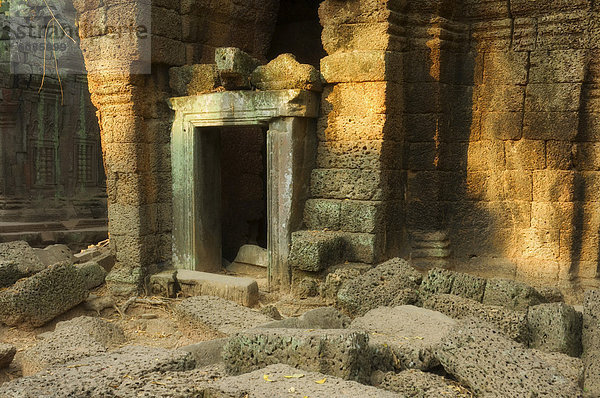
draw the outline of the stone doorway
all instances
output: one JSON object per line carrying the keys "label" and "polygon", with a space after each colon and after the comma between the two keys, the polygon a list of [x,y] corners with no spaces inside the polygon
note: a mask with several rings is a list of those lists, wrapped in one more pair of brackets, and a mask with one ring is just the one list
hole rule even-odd
{"label": "stone doorway", "polygon": [[267,234],[268,266],[269,285],[290,285],[291,272],[287,263],[292,232],[301,228],[304,203],[308,193],[309,178],[315,156],[316,140],[314,122],[318,114],[318,94],[302,90],[279,90],[275,91],[239,91],[215,93],[171,99],[171,105],[176,113],[171,136],[173,191],[173,264],[175,268],[217,273],[221,269],[222,249],[221,175],[220,158],[220,128],[256,126],[261,126],[267,130],[266,136]]}

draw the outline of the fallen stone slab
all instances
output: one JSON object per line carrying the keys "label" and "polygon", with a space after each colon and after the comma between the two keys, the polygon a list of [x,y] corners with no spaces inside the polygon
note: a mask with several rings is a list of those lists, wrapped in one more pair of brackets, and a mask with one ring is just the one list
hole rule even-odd
{"label": "fallen stone slab", "polygon": [[351,323],[351,319],[333,307],[323,307],[310,310],[306,312],[299,317],[292,317],[267,323],[260,326],[262,328],[290,328],[313,329],[343,329],[348,327]]}
{"label": "fallen stone slab", "polygon": [[63,263],[74,264],[75,258],[68,246],[61,244],[54,244],[56,245],[51,245],[43,249],[34,248],[33,250],[43,264],[47,266],[59,263]]}
{"label": "fallen stone slab", "polygon": [[338,292],[337,299],[339,306],[350,314],[358,316],[363,315],[372,309],[382,306],[394,306],[418,303],[418,289],[422,279],[422,275],[408,264],[404,259],[396,258],[383,263],[363,274],[345,283]]}
{"label": "fallen stone slab", "polygon": [[61,364],[102,353],[125,343],[126,339],[122,329],[116,325],[99,318],[83,316],[71,320],[57,323],[55,330],[51,333],[45,334],[43,339],[34,346],[23,353],[21,360],[23,375],[28,376],[36,373],[51,366]]}
{"label": "fallen stone slab", "polygon": [[10,286],[20,279],[34,274],[43,270],[46,266],[37,255],[35,249],[31,248],[27,242],[23,241],[13,241],[15,242],[0,243],[0,288]]}
{"label": "fallen stone slab", "polygon": [[367,381],[371,373],[371,366],[368,345],[368,335],[363,332],[345,329],[308,330],[304,329],[284,329],[266,328],[249,330],[239,333],[230,339],[223,351],[223,357],[228,372],[235,375],[250,372],[272,364],[283,363],[306,370],[328,374],[348,380]]}
{"label": "fallen stone slab", "polygon": [[4,384],[0,386],[0,396],[8,398],[31,398],[48,397],[59,398],[92,396],[99,397],[132,397],[130,389],[123,389],[122,395],[120,389],[132,381],[138,382],[151,373],[158,372],[163,375],[167,372],[191,370],[194,366],[194,361],[191,354],[183,351],[169,350],[160,348],[128,346],[109,353],[105,353],[60,365],[51,367],[46,371],[32,376],[20,378]]}
{"label": "fallen stone slab", "polygon": [[429,296],[423,303],[423,307],[439,312],[456,319],[462,319],[474,317],[489,323],[509,337],[514,340],[522,343],[527,344],[529,340],[529,332],[526,312],[522,311],[514,311],[501,306],[497,306],[485,305],[475,301],[453,295],[445,294]]}
{"label": "fallen stone slab", "polygon": [[483,299],[483,304],[501,306],[514,310],[525,310],[529,307],[543,303],[544,299],[534,288],[524,283],[512,280],[506,279],[493,278],[488,280],[486,285],[485,292]]}
{"label": "fallen stone slab", "polygon": [[195,362],[197,368],[216,364],[222,362],[223,347],[229,342],[229,338],[221,338],[219,339],[210,340],[182,347],[178,349],[180,350],[191,353]]}
{"label": "fallen stone slab", "polygon": [[582,344],[583,350],[582,358],[585,366],[585,371],[584,390],[592,396],[600,396],[600,290],[587,290],[584,295],[583,314]]}
{"label": "fallen stone slab", "polygon": [[446,269],[434,268],[429,271],[423,280],[420,287],[420,292],[424,298],[437,294],[451,294],[480,302],[482,302],[487,282],[486,279],[463,273],[454,272]]}
{"label": "fallen stone slab", "polygon": [[530,307],[527,313],[527,319],[529,334],[529,347],[545,351],[554,352],[558,352],[575,357],[581,356],[582,350],[582,316],[571,306],[564,303],[548,303]]}
{"label": "fallen stone slab", "polygon": [[568,398],[582,397],[582,392],[576,383],[559,371],[534,351],[527,349],[522,345],[510,339],[490,326],[478,320],[466,320],[460,322],[442,341],[435,350],[435,354],[444,369],[462,384],[470,388],[477,396],[494,397],[539,397]]}
{"label": "fallen stone slab", "polygon": [[242,330],[255,327],[272,321],[273,319],[261,313],[238,304],[218,297],[206,296],[198,296],[183,300],[175,309],[175,314],[180,320],[188,322],[192,325],[198,324],[207,326],[226,335],[232,335]]}
{"label": "fallen stone slab", "polygon": [[[354,381],[349,381],[323,373],[302,370],[282,364],[274,364],[261,369],[237,376],[227,377],[217,381],[212,388],[218,392],[237,397],[244,396],[240,393],[246,393],[248,397],[257,398],[290,397],[319,397],[354,398],[358,397],[365,398],[385,398],[400,397],[397,394],[361,384]],[[209,395],[209,397],[216,397],[219,395]]]}
{"label": "fallen stone slab", "polygon": [[441,397],[454,398],[470,398],[473,396],[471,392],[457,383],[436,374],[428,373],[414,369],[410,369],[398,373],[390,372],[386,373],[378,372],[379,374],[372,378],[375,386],[384,390],[395,392],[407,397],[422,398],[437,398]]}
{"label": "fallen stone slab", "polygon": [[106,270],[102,267],[95,261],[91,261],[84,263],[75,265],[86,282],[86,286],[89,290],[102,285],[105,281],[107,274]]}
{"label": "fallen stone slab", "polygon": [[0,291],[0,321],[10,326],[15,326],[19,325],[33,327],[41,326],[52,319],[76,306],[86,299],[89,293],[84,278],[74,266],[69,264],[58,264],[49,267],[30,277],[20,280],[11,287]]}
{"label": "fallen stone slab", "polygon": [[440,365],[433,353],[434,349],[456,324],[455,320],[441,313],[427,309],[407,305],[395,307],[381,307],[370,311],[363,316],[355,319],[351,325],[352,329],[365,331],[369,336],[369,343],[383,358],[375,359],[373,363],[391,363],[394,370],[414,369],[427,370]]}
{"label": "fallen stone slab", "polygon": [[8,367],[11,363],[16,353],[16,347],[10,344],[0,343],[0,369]]}
{"label": "fallen stone slab", "polygon": [[150,283],[152,292],[156,294],[161,294],[170,297],[183,296],[183,297],[206,296],[214,296],[233,301],[245,306],[252,306],[256,304],[258,300],[258,284],[254,279],[246,277],[240,277],[186,270],[168,270],[151,276]]}
{"label": "fallen stone slab", "polygon": [[570,380],[575,384],[583,387],[585,366],[581,358],[572,357],[562,353],[541,351],[532,348],[531,351],[539,358]]}

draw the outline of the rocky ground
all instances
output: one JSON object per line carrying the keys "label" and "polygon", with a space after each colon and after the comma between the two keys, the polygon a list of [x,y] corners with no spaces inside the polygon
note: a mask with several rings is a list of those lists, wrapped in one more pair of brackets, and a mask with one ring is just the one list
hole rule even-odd
{"label": "rocky ground", "polygon": [[[600,397],[600,292],[588,291],[582,307],[567,305],[555,289],[537,289],[516,281],[482,278],[435,268],[424,275],[399,258],[356,274],[343,269],[328,276],[317,297],[305,299],[261,292],[253,309],[219,297],[201,296],[184,298],[146,297],[113,298],[99,279],[95,260],[74,263],[66,252],[57,265],[39,265],[42,254],[18,245],[18,250],[31,254],[28,267],[6,261],[7,253],[15,254],[15,247],[0,247],[0,278],[11,281],[0,293],[0,364],[0,397],[347,397],[360,395],[366,397]],[[85,297],[80,300],[79,286],[73,280],[86,287]],[[39,303],[44,312],[36,309],[25,300]],[[12,282],[16,271],[25,278]],[[53,282],[51,295],[45,286]],[[60,301],[53,296],[61,292]]]}

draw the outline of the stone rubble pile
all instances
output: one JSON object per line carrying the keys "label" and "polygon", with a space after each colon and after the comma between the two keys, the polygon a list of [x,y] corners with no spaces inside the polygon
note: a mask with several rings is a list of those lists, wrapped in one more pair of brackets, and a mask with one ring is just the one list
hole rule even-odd
{"label": "stone rubble pile", "polygon": [[[402,259],[393,259],[362,273],[351,274],[336,285],[337,308],[323,307],[310,310],[297,317],[282,318],[275,307],[265,311],[249,308],[222,298],[207,296],[190,297],[176,304],[175,313],[180,322],[214,331],[217,338],[173,350],[128,346],[121,328],[97,318],[83,317],[59,323],[54,331],[40,335],[38,344],[22,353],[25,377],[0,385],[0,397],[36,397],[46,393],[54,397],[85,396],[238,397],[246,395],[253,397],[298,396],[433,397],[598,397],[600,322],[600,292],[587,292],[582,313],[547,292],[543,294],[523,283],[501,279],[486,279],[442,269],[432,269],[424,276]],[[0,362],[6,366],[14,355],[14,346],[0,346]],[[39,275],[66,266],[58,264],[34,275]]]}

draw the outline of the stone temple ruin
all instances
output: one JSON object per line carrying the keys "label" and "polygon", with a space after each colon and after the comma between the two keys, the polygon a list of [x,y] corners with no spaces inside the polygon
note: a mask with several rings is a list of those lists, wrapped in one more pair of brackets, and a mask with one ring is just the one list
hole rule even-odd
{"label": "stone temple ruin", "polygon": [[[0,384],[0,396],[39,396],[50,382],[58,396],[73,394],[228,397],[281,396],[297,392],[307,396],[347,396],[466,397],[600,397],[600,149],[600,6],[592,0],[137,0],[60,2],[76,22],[82,74],[49,77],[39,94],[40,75],[6,68],[0,78],[0,243],[0,269],[0,324],[35,329],[60,321],[24,354],[0,343],[0,368],[16,369],[17,380]],[[124,346],[153,329],[175,328],[162,348]],[[178,322],[177,329],[156,313],[139,311],[164,305]],[[0,55],[10,53],[11,31],[0,37]],[[108,372],[101,367],[108,356],[120,365]],[[70,254],[108,237],[109,242]],[[11,19],[0,3],[0,21]],[[188,330],[202,331],[203,337],[189,338]],[[101,320],[111,315],[120,319],[115,324]]]}

